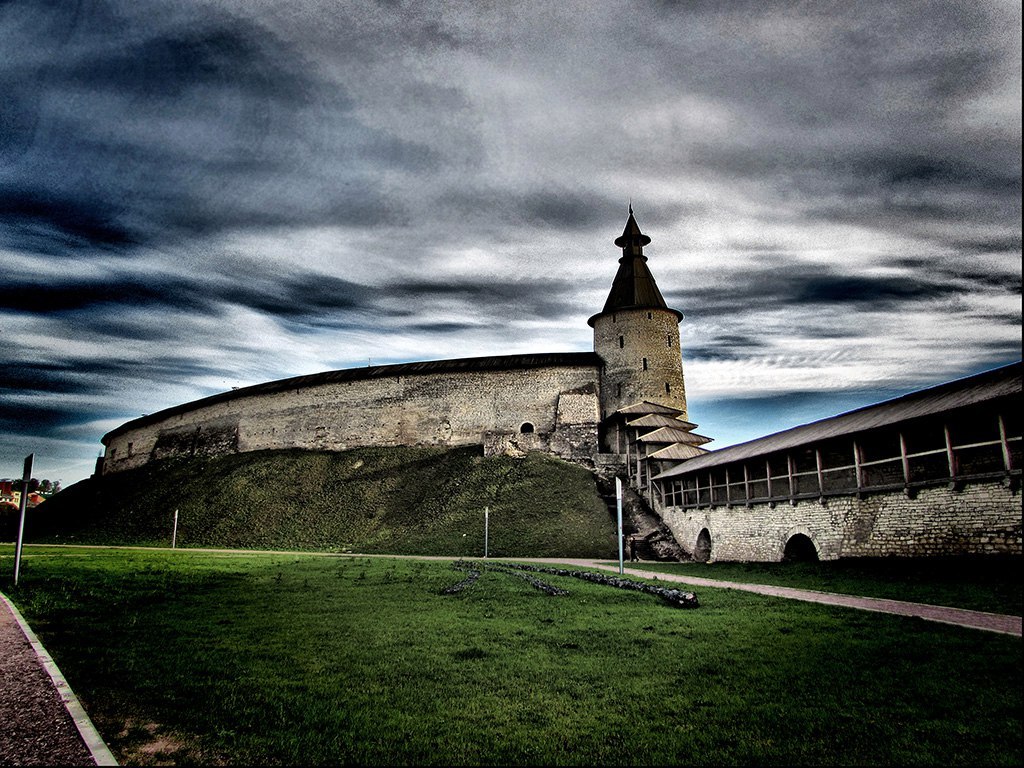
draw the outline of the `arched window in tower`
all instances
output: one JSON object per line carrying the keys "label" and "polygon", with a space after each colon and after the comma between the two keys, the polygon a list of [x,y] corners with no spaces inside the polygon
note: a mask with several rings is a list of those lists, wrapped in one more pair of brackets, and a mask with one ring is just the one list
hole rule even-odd
{"label": "arched window in tower", "polygon": [[624,336],[620,335],[618,338],[618,341],[620,349],[624,348]]}
{"label": "arched window in tower", "polygon": [[535,429],[533,424],[529,422],[524,422],[520,427],[520,433],[525,434],[530,434],[534,433]]}
{"label": "arched window in tower", "polygon": [[645,356],[642,361],[642,368],[645,372],[646,371],[648,370],[648,360]]}

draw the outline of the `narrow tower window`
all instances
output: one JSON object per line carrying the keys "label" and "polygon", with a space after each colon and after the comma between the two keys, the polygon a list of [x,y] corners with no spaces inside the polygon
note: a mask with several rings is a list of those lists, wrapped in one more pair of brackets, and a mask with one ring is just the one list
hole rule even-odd
{"label": "narrow tower window", "polygon": [[645,356],[642,361],[642,367],[644,371],[648,370],[648,360]]}
{"label": "narrow tower window", "polygon": [[671,334],[667,334],[667,344],[668,348],[672,348],[672,339]]}
{"label": "narrow tower window", "polygon": [[624,347],[624,337],[620,335],[618,338],[618,341],[620,349]]}
{"label": "narrow tower window", "polygon": [[652,319],[652,314],[653,313],[649,312],[647,314],[647,319]]}
{"label": "narrow tower window", "polygon": [[621,397],[622,393],[622,386],[620,382],[618,385],[617,383],[617,397]]}
{"label": "narrow tower window", "polygon": [[665,382],[665,388],[666,394],[670,394],[671,392],[671,386],[669,382]]}

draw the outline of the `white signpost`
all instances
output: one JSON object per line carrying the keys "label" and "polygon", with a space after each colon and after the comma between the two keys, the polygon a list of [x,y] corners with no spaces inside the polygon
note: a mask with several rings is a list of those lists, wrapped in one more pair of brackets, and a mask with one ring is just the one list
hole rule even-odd
{"label": "white signpost", "polygon": [[23,481],[22,485],[19,508],[19,521],[16,542],[14,569],[14,584],[18,585],[23,544],[24,526],[27,508],[27,504],[29,489],[29,484],[32,475],[34,458],[34,454],[30,454],[24,461]]}
{"label": "white signpost", "polygon": [[172,549],[176,548],[176,538],[178,523],[178,509],[175,509],[174,514],[173,520],[172,541]]}
{"label": "white signpost", "polygon": [[484,558],[488,558],[488,550],[489,528],[489,507],[485,507],[485,517],[484,524],[485,522],[484,539]]}
{"label": "white signpost", "polygon": [[619,558],[619,573],[621,576],[624,572],[623,557],[623,532],[622,509],[622,499],[623,491],[621,478],[616,477],[617,526],[618,538],[619,546],[618,550]]}

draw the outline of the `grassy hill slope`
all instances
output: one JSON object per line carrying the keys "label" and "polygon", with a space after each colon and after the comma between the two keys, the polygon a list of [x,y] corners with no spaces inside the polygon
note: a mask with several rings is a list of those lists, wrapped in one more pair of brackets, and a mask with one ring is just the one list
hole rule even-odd
{"label": "grassy hill slope", "polygon": [[42,543],[81,543],[169,546],[174,509],[179,509],[178,546],[345,551],[380,553],[479,556],[483,553],[484,506],[490,507],[490,554],[494,556],[555,556],[610,557],[616,552],[613,521],[597,493],[592,476],[582,468],[539,453],[521,459],[480,456],[477,448],[448,449],[391,447],[358,449],[339,453],[286,450],[162,462],[72,485],[31,512],[26,525],[26,541]]}

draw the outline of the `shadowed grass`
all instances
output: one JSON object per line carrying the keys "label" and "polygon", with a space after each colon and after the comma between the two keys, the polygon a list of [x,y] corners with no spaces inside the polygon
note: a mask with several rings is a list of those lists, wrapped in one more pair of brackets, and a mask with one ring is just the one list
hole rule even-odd
{"label": "shadowed grass", "polygon": [[490,507],[490,553],[495,556],[556,556],[609,557],[615,553],[615,526],[590,474],[585,469],[537,452],[522,459],[480,456],[478,448],[363,448],[340,453],[288,450],[163,462],[78,483],[32,511],[26,526],[28,542],[164,546],[170,545],[174,509],[179,509],[178,546],[482,556],[484,506]]}
{"label": "shadowed grass", "polygon": [[446,562],[367,558],[118,551],[28,549],[19,589],[0,581],[36,628],[118,756],[125,761],[317,764],[697,764],[1020,764],[1021,760],[1021,640],[910,619],[800,603],[724,590],[698,590],[702,608],[686,611],[669,608],[657,598],[544,574],[543,579],[570,591],[567,597],[546,596],[522,580],[487,571],[475,585],[454,596],[439,593],[465,576]]}
{"label": "shadowed grass", "polygon": [[1024,600],[1024,570],[1020,556],[961,556],[925,558],[871,558],[799,563],[629,563],[629,568],[728,581],[775,585],[846,594],[902,600],[1021,616]]}

